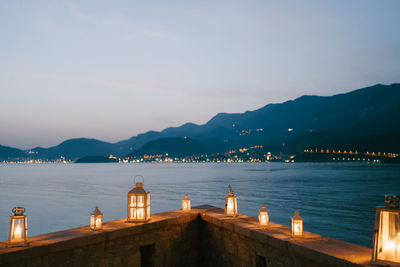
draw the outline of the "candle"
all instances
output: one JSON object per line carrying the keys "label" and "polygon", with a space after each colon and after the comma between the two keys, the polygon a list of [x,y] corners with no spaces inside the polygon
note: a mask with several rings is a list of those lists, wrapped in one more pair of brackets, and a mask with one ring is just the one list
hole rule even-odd
{"label": "candle", "polygon": [[98,218],[96,220],[96,228],[100,228],[101,226],[101,220],[102,219]]}
{"label": "candle", "polygon": [[228,214],[234,213],[233,212],[233,200],[234,199],[230,198],[228,200]]}
{"label": "candle", "polygon": [[16,241],[21,240],[22,233],[20,225],[17,225],[17,226],[14,231],[14,240]]}
{"label": "candle", "polygon": [[266,216],[267,215],[262,214],[261,217],[261,224],[266,224],[267,223]]}

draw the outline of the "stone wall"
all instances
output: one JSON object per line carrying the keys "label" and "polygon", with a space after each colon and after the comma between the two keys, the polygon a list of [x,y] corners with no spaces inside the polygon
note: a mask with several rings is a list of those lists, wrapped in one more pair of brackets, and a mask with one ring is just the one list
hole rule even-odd
{"label": "stone wall", "polygon": [[68,267],[77,266],[143,266],[195,266],[202,261],[200,244],[194,241],[200,238],[198,213],[183,213],[178,211],[152,215],[152,220],[148,223],[126,223],[124,219],[104,223],[102,231],[91,231],[87,226],[33,237],[29,238],[29,247],[6,248],[6,240],[0,246],[0,266],[22,266],[26,267],[41,266],[64,266]]}
{"label": "stone wall", "polygon": [[371,258],[371,250],[367,248],[341,241],[306,232],[302,237],[292,238],[290,228],[279,224],[271,223],[266,227],[259,226],[257,219],[243,215],[235,217],[228,217],[223,214],[223,210],[216,208],[210,208],[201,212],[201,230],[203,239],[204,257],[204,266],[252,266],[285,267],[290,266],[303,267],[341,266],[345,267],[356,266],[367,266]]}
{"label": "stone wall", "polygon": [[225,216],[222,209],[209,206],[200,206],[192,209],[190,213],[175,211],[153,214],[150,222],[134,224],[119,220],[104,223],[102,231],[91,231],[87,226],[43,235],[29,237],[29,247],[8,248],[5,241],[0,243],[0,266],[122,266],[269,266],[311,266],[367,266],[371,256],[371,249],[306,232],[303,238],[292,238],[288,227],[272,223],[267,227],[259,227],[256,218],[240,215],[234,218]]}

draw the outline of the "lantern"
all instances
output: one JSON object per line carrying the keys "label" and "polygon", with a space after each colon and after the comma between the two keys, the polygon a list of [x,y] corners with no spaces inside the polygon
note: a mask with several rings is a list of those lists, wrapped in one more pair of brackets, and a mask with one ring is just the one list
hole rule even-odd
{"label": "lantern", "polygon": [[296,237],[297,236],[302,236],[303,234],[303,219],[300,217],[299,212],[300,211],[296,211],[294,217],[292,217],[292,236]]}
{"label": "lantern", "polygon": [[15,214],[11,216],[9,238],[9,246],[23,246],[27,245],[27,222],[26,215],[22,214],[26,211],[24,207],[14,207],[11,211]]}
{"label": "lantern", "polygon": [[97,205],[95,209],[90,215],[90,229],[93,230],[100,230],[102,229],[103,215],[99,209]]}
{"label": "lantern", "polygon": [[229,191],[227,196],[225,196],[225,215],[230,216],[236,216],[237,214],[237,198],[234,194],[234,192],[231,187],[231,185],[229,185]]}
{"label": "lantern", "polygon": [[259,211],[259,223],[260,225],[264,225],[264,226],[268,224],[269,220],[268,210],[267,210],[265,205],[263,204],[262,203],[261,209]]}
{"label": "lantern", "polygon": [[182,200],[182,210],[185,211],[190,211],[191,209],[191,199],[187,197],[189,196],[186,193],[185,196]]}
{"label": "lantern", "polygon": [[[127,222],[147,222],[150,218],[150,192],[146,192],[143,187],[144,178],[140,175],[136,175],[134,179],[136,187],[132,189],[132,190],[128,192],[127,209]],[[136,178],[141,178],[143,182],[136,182]]]}
{"label": "lantern", "polygon": [[400,263],[400,213],[399,204],[400,200],[399,196],[391,195],[385,195],[385,208],[376,208],[375,225],[374,237],[373,241],[372,262],[374,264],[382,264],[386,265],[390,263]]}

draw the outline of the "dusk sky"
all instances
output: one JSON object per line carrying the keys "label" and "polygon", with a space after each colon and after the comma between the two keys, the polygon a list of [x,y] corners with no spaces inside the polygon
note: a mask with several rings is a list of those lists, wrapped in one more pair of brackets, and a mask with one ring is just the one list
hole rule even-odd
{"label": "dusk sky", "polygon": [[0,144],[26,149],[38,146],[49,147],[71,138],[86,137],[115,142],[149,130],[158,130],[191,122],[202,124],[219,112],[242,112],[259,108],[267,104],[293,99],[305,94],[328,95],[341,93],[379,83],[388,84],[400,82],[400,1],[365,0],[321,1],[231,1],[2,1],[0,8]]}

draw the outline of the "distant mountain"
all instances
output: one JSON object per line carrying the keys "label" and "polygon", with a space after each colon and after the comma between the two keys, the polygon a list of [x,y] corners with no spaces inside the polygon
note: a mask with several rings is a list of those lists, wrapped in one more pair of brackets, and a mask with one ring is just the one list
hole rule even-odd
{"label": "distant mountain", "polygon": [[202,154],[210,154],[214,153],[228,150],[229,148],[225,143],[217,139],[195,140],[188,138],[161,138],[156,140],[148,142],[144,146],[130,154],[132,156],[151,155],[160,154],[164,154],[168,153],[169,157],[180,157],[189,155]]}
{"label": "distant mountain", "polygon": [[25,152],[19,149],[5,146],[0,145],[0,160],[6,160],[12,158],[16,158],[25,157]]}
{"label": "distant mountain", "polygon": [[269,104],[257,110],[234,114],[219,113],[204,125],[199,125],[188,123],[181,126],[168,128],[160,132],[148,132],[117,143],[125,148],[129,147],[130,151],[139,149],[147,142],[161,138],[184,137],[201,140],[214,138],[222,140],[231,147],[237,147],[262,144],[279,147],[288,140],[298,136],[305,136],[309,133],[318,133],[322,143],[325,138],[323,134],[334,135],[338,135],[344,138],[357,138],[386,133],[400,132],[400,84],[384,85],[378,84],[373,86],[342,94],[327,97],[321,96],[305,96],[279,104]]}
{"label": "distant mountain", "polygon": [[[277,152],[290,153],[312,146],[356,147],[360,149],[381,149],[387,152],[400,152],[398,147],[395,143],[400,132],[400,84],[383,85],[378,84],[373,86],[334,96],[305,96],[278,104],[269,104],[257,110],[231,114],[225,113],[219,113],[206,123],[202,125],[187,123],[181,126],[167,128],[160,132],[150,131],[113,144],[93,139],[81,138],[68,140],[56,146],[48,148],[35,148],[25,153],[26,157],[33,157],[45,159],[55,159],[63,156],[67,159],[74,159],[93,155],[106,156],[110,154],[115,154],[121,156],[144,153],[159,153],[163,152],[177,155],[221,151],[255,145],[262,145],[268,150]],[[4,158],[20,157],[25,151],[16,149],[0,147],[0,155]]]}
{"label": "distant mountain", "polygon": [[31,150],[34,154],[33,153],[34,157],[44,159],[56,159],[62,156],[68,159],[77,159],[86,156],[94,156],[92,155],[101,156],[107,156],[116,152],[117,149],[115,145],[110,143],[101,141],[95,139],[79,138],[67,140],[56,146],[48,148],[42,148],[38,147]]}

